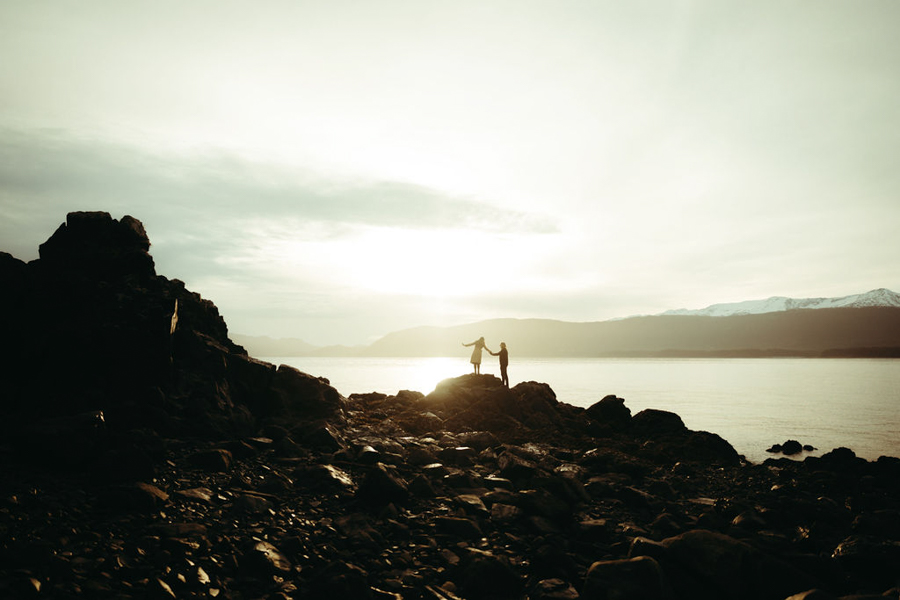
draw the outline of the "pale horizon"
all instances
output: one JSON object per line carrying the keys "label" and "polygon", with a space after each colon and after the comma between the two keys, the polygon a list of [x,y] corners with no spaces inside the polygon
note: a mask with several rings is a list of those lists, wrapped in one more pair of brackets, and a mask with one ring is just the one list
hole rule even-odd
{"label": "pale horizon", "polygon": [[315,346],[367,344],[389,332],[420,326],[449,326],[497,318],[536,318],[588,322],[773,297],[830,298],[900,287],[900,173],[893,160],[900,143],[900,39],[895,33],[900,4],[885,0],[856,4],[834,1],[732,3],[709,0],[670,2],[479,3],[384,2],[371,5],[277,1],[255,4],[199,0],[188,5],[146,2],[2,3],[0,16],[0,250],[29,261],[71,211],[102,211],[139,218],[147,230],[158,274],[177,279],[216,304],[233,334],[301,339]]}

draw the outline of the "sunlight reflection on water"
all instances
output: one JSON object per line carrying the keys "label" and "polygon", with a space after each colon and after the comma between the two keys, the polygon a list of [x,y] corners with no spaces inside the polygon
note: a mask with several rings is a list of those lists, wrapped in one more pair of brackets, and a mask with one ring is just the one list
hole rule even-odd
{"label": "sunlight reflection on water", "polygon": [[[586,408],[610,393],[622,397],[633,414],[649,407],[678,413],[690,429],[716,432],[752,461],[759,462],[771,456],[764,449],[792,438],[819,448],[818,455],[843,445],[870,461],[881,455],[900,456],[900,359],[775,359],[520,359],[510,362],[510,384],[533,380],[548,383],[561,401]],[[430,358],[262,358],[268,362],[288,364],[313,375],[327,377],[342,395],[375,391],[393,395],[403,388],[428,393],[442,380],[472,372],[467,356]],[[500,375],[496,360],[485,360],[482,373]]]}

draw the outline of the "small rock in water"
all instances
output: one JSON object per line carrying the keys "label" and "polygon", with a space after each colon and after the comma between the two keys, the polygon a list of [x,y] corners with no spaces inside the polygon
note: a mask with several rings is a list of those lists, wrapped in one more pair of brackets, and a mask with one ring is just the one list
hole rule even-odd
{"label": "small rock in water", "polygon": [[802,445],[797,440],[788,440],[781,444],[775,444],[770,447],[766,451],[770,453],[781,453],[788,456],[796,455],[804,451],[809,452],[814,451],[817,449],[810,444]]}
{"label": "small rock in water", "polygon": [[800,453],[802,450],[802,446],[798,441],[794,440],[787,440],[782,446],[782,452],[786,455],[792,455]]}

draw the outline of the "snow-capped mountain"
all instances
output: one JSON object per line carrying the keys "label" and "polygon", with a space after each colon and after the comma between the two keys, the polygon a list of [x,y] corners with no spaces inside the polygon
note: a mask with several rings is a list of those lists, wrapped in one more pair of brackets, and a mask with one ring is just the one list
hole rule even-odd
{"label": "snow-capped mountain", "polygon": [[702,309],[679,309],[667,311],[661,314],[666,315],[725,316],[749,314],[757,314],[786,311],[796,309],[846,308],[871,307],[900,307],[900,294],[881,288],[864,293],[837,298],[818,298],[796,299],[785,297],[773,297],[762,300],[754,300],[732,303],[715,304]]}

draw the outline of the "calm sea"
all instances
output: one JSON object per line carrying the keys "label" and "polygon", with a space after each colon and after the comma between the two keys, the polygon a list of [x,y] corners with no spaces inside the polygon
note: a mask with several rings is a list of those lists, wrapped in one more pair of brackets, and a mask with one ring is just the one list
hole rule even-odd
{"label": "calm sea", "polygon": [[[624,398],[633,415],[647,407],[676,412],[690,429],[717,432],[754,463],[773,456],[764,451],[773,444],[792,439],[817,447],[816,456],[842,446],[853,449],[857,455],[872,461],[882,455],[900,457],[900,359],[815,359],[793,358],[746,359],[514,359],[509,368],[511,386],[524,380],[549,383],[560,401],[585,408],[610,393]],[[375,391],[393,395],[402,389],[431,392],[440,380],[472,372],[467,355],[449,358],[349,358],[263,357],[267,362],[290,365],[310,374],[325,377],[344,395]],[[499,366],[489,360],[482,365],[482,372],[499,375]]]}

